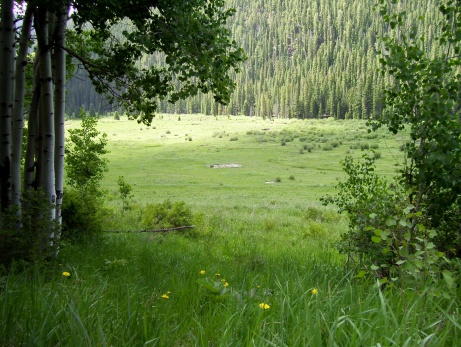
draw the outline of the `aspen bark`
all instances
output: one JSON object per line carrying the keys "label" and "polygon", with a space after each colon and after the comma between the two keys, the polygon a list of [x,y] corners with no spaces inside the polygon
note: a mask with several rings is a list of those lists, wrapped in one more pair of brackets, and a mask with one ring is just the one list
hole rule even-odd
{"label": "aspen bark", "polygon": [[[66,54],[65,50],[66,38],[66,29],[68,17],[68,6],[66,5],[58,15],[56,23],[54,56],[55,76],[54,122],[55,128],[55,156],[54,160],[55,168],[56,196],[56,220],[59,226],[62,224],[62,219],[61,212],[63,196],[64,174],[64,152],[65,130],[64,126],[65,118],[65,93],[66,71]],[[60,239],[60,229],[56,234],[56,238]]]}
{"label": "aspen bark", "polygon": [[21,167],[22,143],[24,120],[25,81],[25,73],[27,62],[27,58],[28,46],[31,34],[32,16],[33,13],[31,5],[28,5],[23,20],[18,52],[16,59],[14,103],[12,129],[12,141],[11,164],[11,187],[12,205],[17,207],[19,212],[20,207],[21,187]]}
{"label": "aspen bark", "polygon": [[29,110],[28,125],[28,136],[24,168],[24,188],[27,190],[34,189],[36,176],[36,161],[37,141],[39,128],[38,124],[39,118],[39,111],[41,88],[39,67],[38,69],[39,56],[37,52],[35,59],[34,66],[34,74],[33,91],[31,103]]}
{"label": "aspen bark", "polygon": [[[54,161],[55,143],[54,114],[53,104],[54,106],[53,88],[52,69],[51,52],[48,33],[50,14],[45,7],[39,7],[36,23],[37,40],[39,49],[39,66],[40,72],[41,94],[40,123],[43,128],[42,150],[40,154],[41,158],[42,172],[43,174],[41,178],[40,186],[44,191],[49,200],[53,206],[50,212],[50,218],[55,221],[55,208],[56,200],[55,177]],[[54,239],[54,232],[49,236]]]}
{"label": "aspen bark", "polygon": [[1,0],[0,40],[0,135],[0,204],[1,210],[5,210],[9,208],[11,201],[11,176],[10,172],[11,160],[11,121],[13,105],[13,90],[14,68],[14,46],[15,36],[14,32],[13,9],[14,4],[13,0]]}

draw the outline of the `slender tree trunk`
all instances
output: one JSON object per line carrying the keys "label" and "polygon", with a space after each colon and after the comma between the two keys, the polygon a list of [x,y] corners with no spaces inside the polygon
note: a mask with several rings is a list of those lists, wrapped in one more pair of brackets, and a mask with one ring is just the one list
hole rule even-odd
{"label": "slender tree trunk", "polygon": [[14,43],[15,39],[13,13],[13,0],[1,0],[0,40],[0,134],[1,138],[0,145],[0,205],[2,210],[8,209],[11,202],[11,180],[10,171],[11,149],[11,120],[13,105],[13,89],[14,67]]}
{"label": "slender tree trunk", "polygon": [[12,141],[11,164],[11,169],[12,205],[17,206],[20,210],[21,180],[21,168],[22,142],[24,119],[25,81],[25,70],[27,63],[27,56],[29,40],[30,40],[33,10],[31,5],[28,5],[25,14],[23,21],[18,53],[16,60],[15,83],[13,119],[12,126]]}
{"label": "slender tree trunk", "polygon": [[[49,200],[53,206],[50,212],[51,219],[55,221],[55,208],[56,200],[55,177],[54,162],[55,142],[53,88],[51,52],[48,34],[50,14],[45,7],[39,7],[37,14],[36,21],[37,42],[38,42],[40,62],[39,61],[41,92],[41,106],[40,121],[43,125],[43,147],[41,153],[41,162],[43,174],[41,178],[40,186],[44,191]],[[54,239],[54,232],[49,236]]]}
{"label": "slender tree trunk", "polygon": [[25,158],[24,175],[24,186],[26,190],[34,189],[36,176],[36,161],[37,141],[39,128],[38,124],[39,118],[38,116],[39,112],[41,88],[40,79],[40,74],[38,66],[39,60],[39,54],[37,53],[34,64],[34,74],[33,91],[28,120],[28,138]]}
{"label": "slender tree trunk", "polygon": [[[66,71],[66,54],[65,49],[66,33],[66,29],[68,17],[68,7],[67,5],[62,9],[62,13],[58,14],[57,18],[55,36],[54,60],[55,74],[55,91],[54,108],[55,136],[55,160],[56,190],[56,220],[59,227],[62,225],[62,217],[61,212],[63,196],[64,174],[64,151],[65,131],[64,127],[65,117],[65,93]],[[60,239],[60,229],[56,233],[56,239]]]}

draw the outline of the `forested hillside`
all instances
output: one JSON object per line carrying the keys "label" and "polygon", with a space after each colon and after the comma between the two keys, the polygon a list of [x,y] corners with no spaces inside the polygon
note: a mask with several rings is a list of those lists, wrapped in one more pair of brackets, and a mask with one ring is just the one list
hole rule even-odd
{"label": "forested hillside", "polygon": [[[381,111],[381,93],[385,78],[379,71],[379,62],[377,54],[381,46],[379,39],[387,30],[377,9],[375,0],[257,0],[253,1],[239,0],[227,0],[228,6],[236,9],[236,13],[229,23],[229,27],[235,39],[244,49],[248,57],[239,74],[235,76],[237,87],[229,105],[225,107],[216,104],[211,95],[200,95],[172,105],[163,100],[160,110],[167,113],[242,114],[250,116],[316,118],[330,116],[337,118],[366,118]],[[438,19],[437,0],[408,0],[401,3],[407,10],[408,24],[418,24],[424,31],[426,48],[436,55],[436,47],[432,47],[432,39],[436,33]],[[82,105],[99,113],[110,111],[110,105],[91,88],[91,83],[82,76],[78,75],[68,83],[68,113],[76,113]],[[164,64],[161,56],[143,57],[140,65]]]}

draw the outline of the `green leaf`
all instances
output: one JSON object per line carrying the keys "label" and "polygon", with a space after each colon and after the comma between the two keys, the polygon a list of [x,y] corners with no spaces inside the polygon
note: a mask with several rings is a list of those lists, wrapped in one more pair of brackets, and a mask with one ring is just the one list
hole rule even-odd
{"label": "green leaf", "polygon": [[372,236],[371,239],[373,242],[379,244],[377,243],[381,243],[382,239],[380,237],[376,236]]}
{"label": "green leaf", "polygon": [[395,226],[397,223],[395,218],[389,218],[386,220],[386,224],[388,227]]}
{"label": "green leaf", "polygon": [[450,271],[447,270],[443,270],[442,273],[445,281],[449,289],[453,288],[454,282],[454,280]]}
{"label": "green leaf", "polygon": [[401,265],[405,263],[407,261],[405,260],[400,260],[396,262],[397,265]]}
{"label": "green leaf", "polygon": [[367,272],[363,270],[360,270],[358,274],[353,277],[356,278],[363,278],[366,274]]}
{"label": "green leaf", "polygon": [[399,249],[399,255],[403,257],[408,257],[409,254],[407,248],[405,247],[403,247]]}
{"label": "green leaf", "polygon": [[379,268],[379,267],[373,264],[370,266],[371,271],[372,270],[375,271],[381,268]]}

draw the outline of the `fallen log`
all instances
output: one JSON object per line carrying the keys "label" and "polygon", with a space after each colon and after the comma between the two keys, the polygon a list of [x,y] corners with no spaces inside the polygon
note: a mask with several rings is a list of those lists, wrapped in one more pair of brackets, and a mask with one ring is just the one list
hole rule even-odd
{"label": "fallen log", "polygon": [[166,232],[179,230],[186,229],[194,228],[195,226],[196,225],[192,225],[190,226],[184,226],[168,228],[159,229],[151,230],[142,230],[139,232]]}
{"label": "fallen log", "polygon": [[167,232],[179,230],[195,228],[195,225],[190,225],[192,226],[184,226],[168,228],[158,229],[148,230],[150,229],[140,230],[127,230],[125,231],[121,230],[117,231],[113,230],[111,231],[107,231],[105,232],[114,233],[126,233],[147,232],[157,233],[162,232]]}

